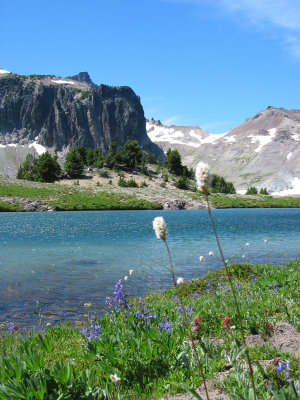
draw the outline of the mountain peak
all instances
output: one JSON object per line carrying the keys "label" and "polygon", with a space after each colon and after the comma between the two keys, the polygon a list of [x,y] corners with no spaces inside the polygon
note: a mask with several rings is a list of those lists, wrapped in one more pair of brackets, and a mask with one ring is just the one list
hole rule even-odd
{"label": "mountain peak", "polygon": [[75,80],[76,81],[86,83],[93,86],[96,86],[92,81],[88,73],[89,72],[80,72],[79,74],[72,76],[67,77],[67,79]]}

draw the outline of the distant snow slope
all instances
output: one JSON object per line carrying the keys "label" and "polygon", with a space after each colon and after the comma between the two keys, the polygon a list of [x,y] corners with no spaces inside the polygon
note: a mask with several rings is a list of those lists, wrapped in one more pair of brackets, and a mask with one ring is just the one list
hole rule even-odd
{"label": "distant snow slope", "polygon": [[210,165],[212,172],[225,176],[229,180],[233,182],[239,193],[245,192],[248,187],[267,188],[269,192],[275,195],[287,195],[300,194],[300,110],[287,110],[280,108],[269,107],[225,134],[215,135],[196,127],[163,126],[159,121],[151,120],[147,121],[147,132],[149,137],[166,152],[168,148],[176,149],[180,152],[183,164],[194,168],[200,160],[206,162]]}

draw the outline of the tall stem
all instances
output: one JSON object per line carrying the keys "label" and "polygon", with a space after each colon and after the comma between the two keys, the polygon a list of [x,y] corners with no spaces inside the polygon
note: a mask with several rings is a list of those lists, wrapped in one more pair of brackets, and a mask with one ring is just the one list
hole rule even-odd
{"label": "tall stem", "polygon": [[174,270],[170,251],[167,243],[165,239],[164,241],[168,252],[170,262],[172,278],[173,280],[173,284],[181,307],[184,315],[185,323],[192,345],[197,361],[199,368],[204,387],[207,399],[208,400],[210,400],[207,388],[206,381],[204,374],[203,368],[197,351],[190,326],[187,316],[186,310],[184,306],[184,304],[177,287],[174,274]]}
{"label": "tall stem", "polygon": [[213,218],[211,211],[208,195],[206,194],[207,207],[214,233],[217,243],[222,261],[224,265],[228,281],[230,285],[234,300],[238,316],[242,336],[243,344],[246,350],[245,352],[250,374],[251,382],[254,394],[254,399],[256,399],[256,391],[253,374],[253,371],[248,350],[248,349],[245,338],[244,332],[241,315],[239,305],[237,300],[235,291],[231,278],[227,264],[224,257],[217,233]]}

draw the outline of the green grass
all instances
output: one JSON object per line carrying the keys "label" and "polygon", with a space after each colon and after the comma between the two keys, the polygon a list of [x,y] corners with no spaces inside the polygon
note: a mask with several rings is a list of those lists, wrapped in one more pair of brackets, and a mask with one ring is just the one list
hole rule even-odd
{"label": "green grass", "polygon": [[[209,198],[212,206],[216,208],[295,208],[300,207],[300,197],[273,197],[269,195],[233,195],[217,194],[213,194],[209,196]],[[201,199],[204,197],[199,193],[193,195],[193,199]]]}
{"label": "green grass", "polygon": [[[0,196],[8,196],[34,198],[38,198],[44,201],[44,203],[61,211],[90,210],[132,210],[155,209],[162,209],[161,204],[145,200],[139,199],[134,196],[109,193],[90,190],[76,187],[65,186],[57,184],[38,184],[29,182],[11,183],[0,181]],[[19,211],[12,202],[9,209],[9,202],[7,202],[5,211]]]}
{"label": "green grass", "polygon": [[24,209],[23,205],[19,203],[12,203],[8,201],[0,201],[0,212],[4,212],[19,211],[23,211]]}
{"label": "green grass", "polygon": [[[5,323],[0,336],[0,399],[116,399],[160,399],[169,391],[173,393],[183,390],[171,382],[179,382],[194,388],[202,384],[194,356],[188,345],[187,333],[172,289],[162,293],[151,293],[144,300],[133,298],[127,299],[130,306],[123,306],[112,297],[113,307],[93,322],[101,326],[101,332],[97,339],[90,339],[80,334],[81,328],[91,329],[88,320],[82,326],[62,325],[44,328],[44,333],[28,332],[8,333]],[[225,272],[221,270],[180,286],[179,291],[190,314],[189,318],[192,323],[197,315],[201,319],[200,329],[193,334],[206,378],[213,378],[216,373],[230,371],[224,382],[218,382],[235,400],[249,389],[249,375],[245,369],[241,353],[241,334],[231,292],[226,289]],[[296,260],[283,266],[235,264],[229,266],[234,283],[239,285],[237,293],[246,334],[260,333],[267,339],[272,333],[270,327],[281,321],[286,321],[300,329],[299,310],[297,302],[300,277],[300,261]],[[282,372],[276,372],[271,360],[275,357],[282,361],[290,360],[291,368],[290,373],[292,381],[300,378],[295,356],[267,344],[249,348],[252,360],[269,360],[270,365],[265,372],[255,366],[253,379],[260,384],[258,391],[258,400],[272,399],[268,386],[272,384],[277,392],[290,390]],[[224,330],[222,319],[228,315],[236,329]],[[170,332],[161,328],[161,321],[170,322]],[[129,291],[133,291],[135,275],[127,283]],[[115,374],[121,379],[117,384],[111,381],[110,374]],[[213,345],[212,340],[223,339],[222,346]],[[297,397],[281,397],[285,399],[292,399]]]}

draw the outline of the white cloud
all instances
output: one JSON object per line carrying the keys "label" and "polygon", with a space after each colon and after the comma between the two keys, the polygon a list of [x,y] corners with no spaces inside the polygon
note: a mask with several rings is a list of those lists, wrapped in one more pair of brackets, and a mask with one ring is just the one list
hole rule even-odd
{"label": "white cloud", "polygon": [[279,43],[289,50],[297,59],[300,59],[300,0],[216,0],[212,2],[209,0],[161,0],[166,2],[192,4],[200,7],[205,4],[209,4],[218,9],[218,11],[228,13],[232,16],[241,18],[258,27],[263,31],[267,31],[277,39],[279,38]]}
{"label": "white cloud", "polygon": [[180,116],[174,115],[176,116],[172,116],[162,121],[163,125],[172,125],[172,124],[180,119]]}

